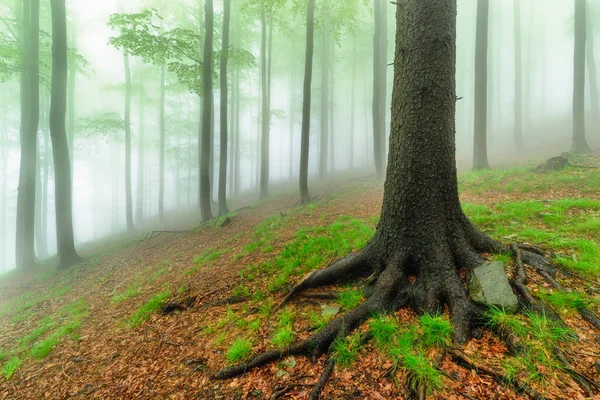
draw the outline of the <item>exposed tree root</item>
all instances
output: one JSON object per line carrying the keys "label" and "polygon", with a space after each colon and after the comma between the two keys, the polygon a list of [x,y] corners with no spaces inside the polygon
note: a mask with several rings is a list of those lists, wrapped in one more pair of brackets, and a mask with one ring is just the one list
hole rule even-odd
{"label": "exposed tree root", "polygon": [[501,374],[496,372],[491,369],[475,363],[467,356],[461,352],[454,350],[450,350],[449,353],[454,361],[458,364],[470,370],[475,370],[491,377],[497,382],[512,388],[518,393],[526,395],[532,399],[537,400],[543,400],[547,399],[524,382],[517,382],[508,378]]}

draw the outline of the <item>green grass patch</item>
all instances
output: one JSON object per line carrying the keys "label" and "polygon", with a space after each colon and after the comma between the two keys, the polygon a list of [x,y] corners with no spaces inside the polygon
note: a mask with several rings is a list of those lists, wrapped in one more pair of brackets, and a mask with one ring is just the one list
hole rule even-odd
{"label": "green grass patch", "polygon": [[130,328],[135,328],[143,323],[153,314],[161,310],[164,306],[171,294],[169,291],[166,291],[156,295],[151,298],[145,303],[128,319],[127,324]]}
{"label": "green grass patch", "polygon": [[232,343],[231,347],[227,350],[226,354],[226,358],[231,364],[236,363],[244,360],[248,358],[252,352],[252,342],[248,339],[238,339]]}
{"label": "green grass patch", "polygon": [[137,283],[128,287],[123,291],[119,293],[114,295],[111,299],[111,304],[117,304],[129,299],[133,298],[141,294],[141,291],[139,283]]}
{"label": "green grass patch", "polygon": [[352,335],[348,337],[340,338],[336,339],[333,344],[332,349],[332,354],[336,361],[336,363],[345,368],[349,367],[355,362],[359,352],[362,346],[361,341],[360,333],[358,331]]}
{"label": "green grass patch", "polygon": [[337,301],[341,308],[345,310],[349,310],[354,308],[360,304],[363,299],[364,294],[363,294],[362,290],[356,290],[350,289],[352,290],[346,290],[339,293],[339,297],[338,301]]}
{"label": "green grass patch", "polygon": [[22,362],[20,358],[16,356],[11,358],[4,364],[2,372],[6,380],[9,380],[19,368]]}
{"label": "green grass patch", "polygon": [[271,339],[271,343],[276,347],[284,348],[290,346],[293,342],[295,336],[291,326],[285,326],[277,329],[274,333]]}

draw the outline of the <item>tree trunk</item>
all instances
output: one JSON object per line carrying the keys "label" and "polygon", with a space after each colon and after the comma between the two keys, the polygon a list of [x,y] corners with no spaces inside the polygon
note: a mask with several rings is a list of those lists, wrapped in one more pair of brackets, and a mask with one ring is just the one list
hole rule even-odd
{"label": "tree trunk", "polygon": [[158,206],[159,218],[161,222],[164,221],[164,206],[165,172],[165,140],[166,142],[165,134],[165,106],[166,88],[165,84],[166,78],[166,66],[164,62],[161,67],[160,88],[159,120],[159,133],[160,137],[159,154],[159,193]]}
{"label": "tree trunk", "polygon": [[331,172],[335,171],[335,103],[335,45],[333,45],[331,49],[331,64],[329,68],[330,72],[330,78],[329,76],[330,86],[330,93],[329,98],[331,99],[328,107],[330,115],[329,119],[330,123],[329,130],[329,139],[328,143],[330,159],[330,164],[329,168]]}
{"label": "tree trunk", "polygon": [[294,130],[296,98],[296,94],[295,90],[296,84],[296,74],[295,63],[293,59],[293,52],[292,56],[290,68],[290,100],[289,123],[289,141],[288,146],[289,150],[288,169],[289,167],[288,173],[289,179],[292,180],[293,178],[294,154]]}
{"label": "tree trunk", "polygon": [[66,268],[82,260],[75,250],[72,213],[72,194],[70,162],[65,120],[66,115],[67,77],[67,29],[65,0],[51,0],[52,20],[52,66],[50,122],[50,129],[52,141],[55,174],[56,222],[59,268]]}
{"label": "tree trunk", "polygon": [[241,149],[240,114],[240,98],[241,94],[240,83],[240,72],[238,67],[235,72],[235,81],[236,95],[235,104],[235,119],[234,132],[235,142],[235,153],[234,176],[235,180],[234,185],[234,193],[236,196],[240,194],[241,186],[241,177],[240,173],[241,161]]}
{"label": "tree trunk", "polygon": [[594,34],[592,22],[588,12],[588,17],[586,22],[587,38],[586,55],[589,77],[589,84],[592,119],[592,125],[595,129],[596,133],[600,131],[600,109],[598,89],[597,70],[594,51]]}
{"label": "tree trunk", "polygon": [[[0,237],[7,238],[8,232],[8,210],[7,205],[8,191],[8,159],[9,155],[8,144],[8,106],[3,106],[3,125],[2,130],[0,133],[0,157],[0,177],[1,181],[0,194]],[[8,265],[8,251],[7,240],[2,240],[0,243],[0,262],[5,270]]]}
{"label": "tree trunk", "polygon": [[220,112],[220,156],[219,179],[219,190],[218,197],[219,215],[225,215],[229,213],[227,202],[227,179],[228,133],[228,77],[227,70],[229,43],[230,7],[230,0],[224,0],[223,30],[222,37],[222,48],[220,62],[220,87],[221,93],[220,97],[221,101]]}
{"label": "tree trunk", "polygon": [[127,231],[131,233],[134,229],[133,220],[132,184],[131,159],[132,138],[131,129],[131,99],[132,95],[131,78],[131,72],[130,68],[129,57],[125,50],[123,55],[125,74],[125,108],[124,112],[125,144],[125,186],[126,208],[126,219]]}
{"label": "tree trunk", "polygon": [[354,169],[354,142],[355,130],[356,90],[356,72],[357,50],[357,42],[356,37],[353,42],[352,69],[352,80],[350,85],[351,95],[350,118],[350,126],[348,147],[349,149],[349,169]]}
{"label": "tree trunk", "polygon": [[489,0],[478,0],[477,11],[476,41],[475,60],[475,90],[474,97],[475,101],[474,110],[474,142],[473,165],[473,170],[484,169],[489,169],[487,153],[487,103],[488,47]]}
{"label": "tree trunk", "polygon": [[211,207],[210,163],[211,143],[211,135],[212,103],[213,91],[212,87],[213,27],[213,0],[205,0],[205,36],[203,60],[203,85],[204,91],[202,113],[202,124],[199,145],[200,166],[199,169],[200,177],[199,200],[201,215],[201,220],[204,222],[213,218]]}
{"label": "tree trunk", "polygon": [[307,23],[306,46],[305,71],[304,76],[303,99],[301,142],[301,152],[300,163],[299,182],[301,203],[305,204],[310,202],[310,197],[308,189],[308,174],[309,152],[310,145],[309,141],[310,137],[311,93],[314,45],[314,10],[315,0],[308,0],[307,7]]}
{"label": "tree trunk", "polygon": [[591,151],[586,139],[585,128],[585,63],[586,41],[586,0],[575,0],[575,35],[574,58],[574,80],[573,103],[573,139],[571,151],[577,154]]}
{"label": "tree trunk", "polygon": [[261,133],[260,177],[260,195],[262,199],[268,196],[269,166],[270,131],[269,87],[267,79],[267,74],[269,70],[267,63],[267,37],[266,6],[263,4],[261,16],[261,87],[262,111],[261,122],[262,126]]}
{"label": "tree trunk", "polygon": [[37,133],[39,122],[39,0],[23,0],[24,37],[22,42],[24,51],[23,56],[21,78],[21,123],[20,132],[21,154],[17,203],[16,230],[16,264],[18,269],[26,270],[32,268],[35,264],[36,259],[34,246],[35,218],[35,196],[37,149]]}
{"label": "tree trunk", "polygon": [[137,186],[136,205],[136,222],[138,225],[144,220],[144,171],[145,155],[144,146],[145,124],[145,96],[142,89],[139,95],[139,113],[140,111],[139,119],[138,142]]}
{"label": "tree trunk", "polygon": [[515,146],[517,155],[521,156],[523,152],[522,123],[522,53],[521,30],[521,9],[520,0],[514,0],[514,35],[515,57],[515,100],[514,123],[514,128]]}
{"label": "tree trunk", "polygon": [[386,53],[387,43],[387,30],[386,3],[382,0],[374,0],[374,14],[375,22],[373,50],[373,96],[372,113],[374,157],[377,179],[384,179],[386,146],[385,142],[386,100],[386,79],[387,57]]}
{"label": "tree trunk", "polygon": [[[74,138],[75,140],[75,123],[76,119],[75,110],[75,101],[77,70],[77,62],[72,62],[68,71],[68,104],[67,108],[68,126],[67,130],[69,151],[71,156],[71,179],[73,180],[75,157]],[[74,52],[76,49],[76,38],[74,24],[73,21],[70,25],[70,32],[71,47]]]}
{"label": "tree trunk", "polygon": [[45,253],[48,254],[47,244],[48,238],[48,215],[49,205],[48,191],[50,167],[51,152],[52,152],[50,141],[50,135],[48,123],[49,123],[49,99],[47,98],[44,106],[46,110],[46,115],[43,128],[44,142],[43,171],[43,177],[41,199],[42,197],[41,218],[41,230],[44,234],[45,248]]}
{"label": "tree trunk", "polygon": [[330,42],[329,38],[330,34],[327,16],[323,16],[324,20],[325,20],[322,27],[321,60],[321,93],[320,116],[320,141],[319,164],[319,175],[320,179],[324,179],[327,174],[328,148],[329,131],[328,133],[329,123],[329,72]]}

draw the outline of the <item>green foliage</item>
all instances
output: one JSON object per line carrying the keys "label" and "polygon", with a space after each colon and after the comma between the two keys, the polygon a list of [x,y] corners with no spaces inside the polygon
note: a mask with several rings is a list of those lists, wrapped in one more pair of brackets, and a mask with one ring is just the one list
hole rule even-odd
{"label": "green foliage", "polygon": [[432,366],[432,361],[421,351],[414,354],[408,353],[403,355],[402,360],[402,366],[408,373],[409,381],[412,388],[417,392],[419,388],[424,388],[425,392],[428,397],[441,390],[444,386],[442,372]]}
{"label": "green foliage", "polygon": [[330,321],[331,317],[330,315],[322,315],[321,313],[311,312],[308,316],[315,330],[317,331],[321,329],[326,326],[326,324]]}
{"label": "green foliage", "polygon": [[271,339],[272,344],[277,347],[287,347],[293,343],[294,337],[294,333],[291,326],[283,326],[285,327],[278,328],[273,335]]}
{"label": "green foliage", "polygon": [[573,292],[551,292],[543,290],[538,293],[540,298],[553,305],[562,311],[573,311],[583,309],[588,309],[593,301],[591,300],[581,293]]}
{"label": "green foliage", "polygon": [[144,322],[153,314],[161,310],[170,296],[171,295],[169,291],[166,291],[152,297],[135,312],[129,319],[127,323],[130,328],[134,328],[140,325]]}
{"label": "green foliage", "polygon": [[252,352],[252,342],[248,339],[236,339],[228,350],[226,354],[226,358],[230,363],[234,363],[242,361],[248,358]]}
{"label": "green foliage", "polygon": [[432,316],[428,314],[424,314],[419,319],[420,324],[423,332],[421,339],[423,344],[426,348],[431,347],[443,348],[450,345],[453,332],[453,328],[451,323],[446,316]]}
{"label": "green foliage", "polygon": [[120,114],[113,112],[107,112],[93,117],[83,118],[79,119],[77,127],[78,132],[85,133],[88,137],[94,135],[100,135],[104,140],[108,142],[111,140],[121,140],[120,136],[124,131],[125,127],[125,123]]}
{"label": "green foliage", "polygon": [[361,337],[359,331],[349,337],[339,338],[335,340],[332,346],[332,354],[338,364],[342,367],[346,368],[352,365],[355,361],[361,348]]}
{"label": "green foliage", "polygon": [[9,380],[19,368],[22,362],[20,358],[16,356],[10,359],[4,364],[3,371],[3,375],[7,381],[8,380]]}
{"label": "green foliage", "polygon": [[346,290],[340,293],[339,292],[339,297],[338,302],[341,307],[346,310],[352,309],[360,304],[363,298],[363,294],[362,290]]}
{"label": "green foliage", "polygon": [[117,304],[121,302],[132,298],[137,296],[141,294],[140,285],[137,283],[130,286],[123,291],[118,294],[115,294],[111,299],[111,303],[113,304]]}

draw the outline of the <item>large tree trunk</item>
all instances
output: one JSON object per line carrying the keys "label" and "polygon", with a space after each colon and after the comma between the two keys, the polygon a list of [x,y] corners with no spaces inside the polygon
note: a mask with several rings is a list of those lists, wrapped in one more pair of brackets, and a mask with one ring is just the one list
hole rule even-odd
{"label": "large tree trunk", "polygon": [[299,182],[301,203],[305,204],[311,201],[308,189],[308,174],[309,152],[310,145],[309,141],[310,137],[311,93],[313,66],[314,40],[314,8],[315,0],[308,0],[307,7],[307,25],[305,69],[304,75],[303,98],[302,122],[301,135],[301,152],[300,163]]}
{"label": "large tree trunk", "polygon": [[[421,0],[401,0],[397,15],[395,74],[392,103],[390,150],[381,216],[375,235],[364,248],[321,270],[315,271],[303,279],[279,305],[284,304],[301,290],[372,276],[375,280],[365,289],[365,300],[355,308],[334,319],[312,336],[283,350],[275,349],[260,354],[246,362],[221,370],[213,376],[218,379],[229,378],[288,355],[299,354],[317,357],[329,350],[336,339],[347,336],[363,322],[374,315],[393,312],[403,307],[410,307],[419,312],[440,313],[448,306],[458,342],[467,340],[482,314],[468,298],[459,269],[473,267],[483,262],[478,252],[496,252],[500,246],[473,227],[463,213],[459,202],[455,150],[456,0],[425,1]],[[329,367],[308,398],[316,399],[335,363],[333,357],[326,363]]]}
{"label": "large tree trunk", "polygon": [[140,111],[139,119],[138,142],[137,176],[136,203],[136,223],[139,224],[143,221],[144,217],[144,172],[145,154],[144,147],[145,125],[145,95],[142,89],[139,95],[139,113]]}
{"label": "large tree trunk", "polygon": [[262,106],[261,122],[262,126],[261,133],[260,177],[260,188],[261,198],[268,197],[269,166],[270,132],[270,110],[269,93],[270,89],[267,77],[269,70],[267,63],[267,28],[265,3],[263,4],[261,16],[261,92]]}
{"label": "large tree trunk", "polygon": [[124,112],[125,144],[125,187],[126,209],[126,223],[128,232],[132,232],[134,228],[133,219],[132,183],[131,162],[132,135],[131,132],[131,99],[132,95],[131,78],[131,72],[130,68],[129,57],[125,50],[123,55],[125,74],[125,108]]}
{"label": "large tree trunk", "polygon": [[351,93],[350,118],[349,143],[348,141],[349,155],[349,169],[354,169],[354,142],[355,130],[356,90],[356,78],[357,46],[357,42],[356,37],[353,41],[352,66],[352,80],[350,86]]}
{"label": "large tree trunk", "polygon": [[50,128],[53,151],[55,178],[55,196],[57,241],[58,247],[59,268],[66,268],[82,260],[75,250],[72,213],[72,193],[70,161],[65,121],[66,114],[67,76],[67,29],[65,0],[51,0],[52,18],[52,66],[50,121]]}
{"label": "large tree trunk", "polygon": [[228,139],[228,76],[227,71],[229,40],[230,10],[230,0],[224,0],[223,30],[222,37],[222,49],[220,61],[220,97],[221,101],[220,112],[220,156],[218,200],[219,211],[219,215],[224,215],[229,213],[227,202],[227,173]]}
{"label": "large tree trunk", "polygon": [[489,9],[489,0],[478,0],[477,13],[476,39],[475,60],[475,79],[474,110],[474,138],[473,169],[489,169],[487,153],[487,105],[488,101],[487,97],[488,53],[488,31]]}
{"label": "large tree trunk", "polygon": [[164,205],[165,171],[165,143],[166,139],[165,126],[165,106],[166,88],[165,84],[166,78],[166,65],[163,63],[161,67],[160,86],[159,122],[159,133],[160,137],[159,154],[159,193],[158,206],[159,218],[161,222],[164,220]]}
{"label": "large tree trunk", "polygon": [[210,163],[211,143],[212,96],[213,98],[212,87],[213,27],[213,0],[205,0],[205,36],[203,60],[204,61],[203,76],[203,85],[204,91],[202,113],[202,122],[201,133],[199,143],[199,170],[200,176],[199,201],[202,221],[207,221],[213,218],[211,207]]}
{"label": "large tree trunk", "polygon": [[320,136],[319,169],[319,176],[322,180],[327,174],[329,127],[329,92],[330,36],[329,24],[326,15],[323,15],[324,21],[322,28],[321,51],[321,93],[320,116]]}
{"label": "large tree trunk", "polygon": [[592,125],[597,133],[600,132],[600,107],[598,89],[597,69],[595,60],[594,45],[594,34],[592,22],[588,13],[586,24],[587,35],[586,55],[589,77],[589,86],[591,106],[592,121]]}
{"label": "large tree trunk", "polygon": [[[74,145],[75,135],[75,123],[76,119],[75,110],[75,98],[77,74],[77,63],[72,61],[68,71],[68,94],[67,117],[68,119],[67,130],[69,151],[71,156],[71,179],[73,180],[75,157]],[[70,28],[69,33],[72,51],[76,51],[77,45],[75,30],[75,24],[72,22],[69,26]]]}
{"label": "large tree trunk", "polygon": [[515,57],[515,100],[514,123],[514,130],[515,146],[517,155],[521,156],[523,151],[522,124],[522,53],[521,30],[521,9],[520,0],[514,0],[514,35]]}
{"label": "large tree trunk", "polygon": [[23,6],[24,36],[22,42],[24,46],[21,77],[21,123],[20,132],[21,154],[17,203],[16,230],[16,264],[18,269],[28,269],[34,266],[36,259],[34,246],[35,218],[35,199],[37,148],[37,133],[39,122],[39,0],[23,0]]}
{"label": "large tree trunk", "polygon": [[571,151],[574,153],[583,153],[591,151],[586,139],[585,128],[585,63],[586,41],[586,0],[575,0],[575,25],[574,68],[573,114],[573,138]]}
{"label": "large tree trunk", "polygon": [[289,123],[289,135],[288,152],[289,156],[288,163],[288,175],[290,180],[293,179],[294,155],[294,130],[296,99],[296,94],[295,90],[296,84],[296,73],[295,64],[292,53],[291,59],[290,72],[290,100]]}

